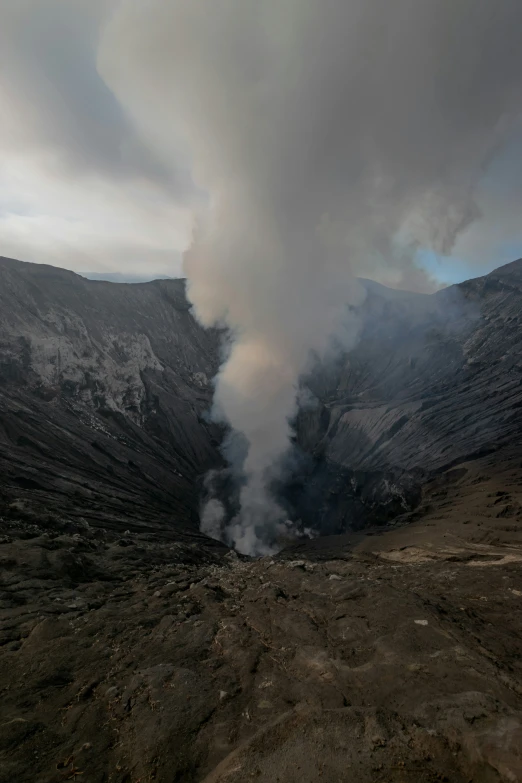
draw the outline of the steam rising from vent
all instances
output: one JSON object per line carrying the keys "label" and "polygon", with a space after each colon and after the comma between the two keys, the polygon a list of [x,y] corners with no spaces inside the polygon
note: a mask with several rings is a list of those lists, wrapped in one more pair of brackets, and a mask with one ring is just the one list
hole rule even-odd
{"label": "steam rising from vent", "polygon": [[214,415],[245,436],[248,446],[245,463],[231,465],[241,478],[239,513],[228,523],[225,509],[214,498],[202,513],[203,530],[218,535],[226,522],[226,538],[244,553],[263,554],[292,526],[270,493],[271,481],[289,444],[289,418],[294,414],[298,382],[312,353],[323,354],[333,338],[348,350],[357,338],[357,322],[346,306],[359,304],[364,296],[356,276],[375,277],[386,283],[427,290],[432,282],[414,264],[419,246],[447,254],[460,232],[479,216],[473,200],[474,190],[494,152],[504,140],[520,106],[522,51],[519,41],[522,7],[518,0],[264,0],[129,0],[122,2],[105,32],[99,63],[101,73],[166,162],[189,151],[197,184],[208,193],[208,202],[201,210],[185,262],[191,300],[203,325],[226,324],[235,338],[216,382]]}

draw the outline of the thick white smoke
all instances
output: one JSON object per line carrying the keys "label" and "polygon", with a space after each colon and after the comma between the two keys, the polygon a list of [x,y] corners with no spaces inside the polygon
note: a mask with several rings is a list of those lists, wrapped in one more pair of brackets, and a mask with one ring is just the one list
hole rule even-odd
{"label": "thick white smoke", "polygon": [[[190,154],[195,181],[209,196],[198,217],[193,242],[185,260],[191,300],[203,324],[225,323],[236,338],[216,383],[215,403],[225,420],[249,441],[240,513],[228,528],[228,537],[243,552],[263,554],[288,523],[269,491],[270,474],[287,447],[298,380],[312,352],[323,353],[334,334],[349,347],[357,337],[357,325],[347,317],[347,306],[362,300],[357,274],[418,287],[426,282],[412,260],[419,245],[447,254],[460,231],[478,217],[472,192],[520,107],[522,50],[519,44],[522,4],[514,0],[278,0],[123,0],[106,29],[99,56],[99,70],[163,160],[177,160],[180,154]],[[215,505],[204,514],[204,525],[213,526],[222,509]]]}

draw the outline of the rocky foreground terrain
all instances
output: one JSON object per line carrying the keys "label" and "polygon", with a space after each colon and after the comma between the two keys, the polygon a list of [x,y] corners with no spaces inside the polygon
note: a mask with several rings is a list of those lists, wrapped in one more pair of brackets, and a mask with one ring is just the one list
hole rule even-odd
{"label": "rocky foreground terrain", "polygon": [[0,676],[0,780],[51,783],[69,780],[118,783],[197,781],[208,783],[349,781],[487,783],[522,780],[522,498],[520,454],[508,453],[480,459],[443,474],[426,487],[416,520],[373,535],[326,537],[275,557],[252,562],[210,547],[157,539],[153,535],[126,533],[119,538],[90,526],[4,522],[1,529],[3,621]]}
{"label": "rocky foreground terrain", "polygon": [[496,783],[522,780],[522,448],[520,444],[522,262],[428,298],[391,292],[369,283],[358,348],[307,379],[317,401],[297,418],[296,440],[309,458],[305,469],[285,491],[288,504],[310,513],[316,530],[337,534],[298,543],[273,557],[251,561],[197,532],[201,475],[219,464],[220,433],[206,418],[218,357],[218,334],[203,332],[193,320],[179,280],[129,286],[87,281],[66,271],[0,260],[0,782],[53,783],[70,780],[98,783],[222,783],[307,781]]}

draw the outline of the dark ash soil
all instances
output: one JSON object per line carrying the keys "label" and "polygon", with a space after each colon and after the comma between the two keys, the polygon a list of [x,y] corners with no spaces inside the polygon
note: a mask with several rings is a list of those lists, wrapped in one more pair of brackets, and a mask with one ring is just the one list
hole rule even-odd
{"label": "dark ash soil", "polygon": [[71,780],[92,783],[209,783],[345,781],[487,783],[522,780],[522,470],[516,454],[507,452],[467,463],[438,477],[425,490],[421,506],[390,529],[372,534],[324,538],[254,563],[202,541],[170,541],[140,532],[120,536],[85,525],[21,520],[16,508],[5,509],[0,536],[2,620],[0,679],[0,780],[4,783],[56,783]]}

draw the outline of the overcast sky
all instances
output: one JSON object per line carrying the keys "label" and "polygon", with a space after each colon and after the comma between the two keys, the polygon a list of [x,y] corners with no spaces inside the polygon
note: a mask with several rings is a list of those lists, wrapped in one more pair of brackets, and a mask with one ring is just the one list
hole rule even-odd
{"label": "overcast sky", "polygon": [[[190,243],[194,216],[213,195],[195,184],[198,161],[178,134],[176,104],[167,79],[157,78],[156,104],[150,104],[147,84],[138,80],[142,17],[128,12],[131,5],[147,7],[151,28],[143,38],[143,47],[154,48],[154,33],[166,26],[161,45],[181,46],[176,37],[176,14],[183,3],[174,2],[165,24],[165,3],[130,0],[122,4],[111,0],[1,0],[0,7],[0,255],[48,263],[79,271],[174,275],[182,273],[181,254]],[[501,150],[484,169],[483,179],[476,184],[475,204],[482,216],[460,231],[451,250],[420,249],[419,260],[438,279],[453,281],[480,274],[522,254],[522,144],[516,126]],[[120,75],[128,70],[134,82],[130,100]],[[312,65],[297,59],[292,66],[313,74]],[[376,27],[376,39],[382,47],[387,33]],[[216,0],[214,7],[229,10],[235,4]],[[121,46],[121,35],[133,40],[134,47]],[[169,112],[157,112],[158,94]],[[374,0],[375,9],[393,7],[394,0],[385,6]],[[512,43],[500,40],[499,52]],[[177,59],[176,67],[183,72],[183,59]],[[342,168],[344,175],[350,178],[350,167]],[[376,53],[368,48],[367,57],[373,59]],[[246,0],[235,9],[252,5]],[[154,16],[163,23],[154,28]],[[401,111],[401,99],[397,96],[397,111]],[[339,150],[339,139],[334,139],[335,151]],[[331,0],[325,0],[326,14]],[[328,49],[328,39],[320,44]],[[364,112],[364,101],[357,106]],[[478,0],[469,7],[483,4]]]}
{"label": "overcast sky", "polygon": [[0,4],[0,254],[29,261],[44,262],[79,271],[117,271],[134,274],[180,274],[181,268],[180,253],[191,239],[193,202],[198,196],[183,158],[166,166],[150,143],[145,143],[98,72],[97,59],[100,33],[113,5],[105,0],[3,0]]}

